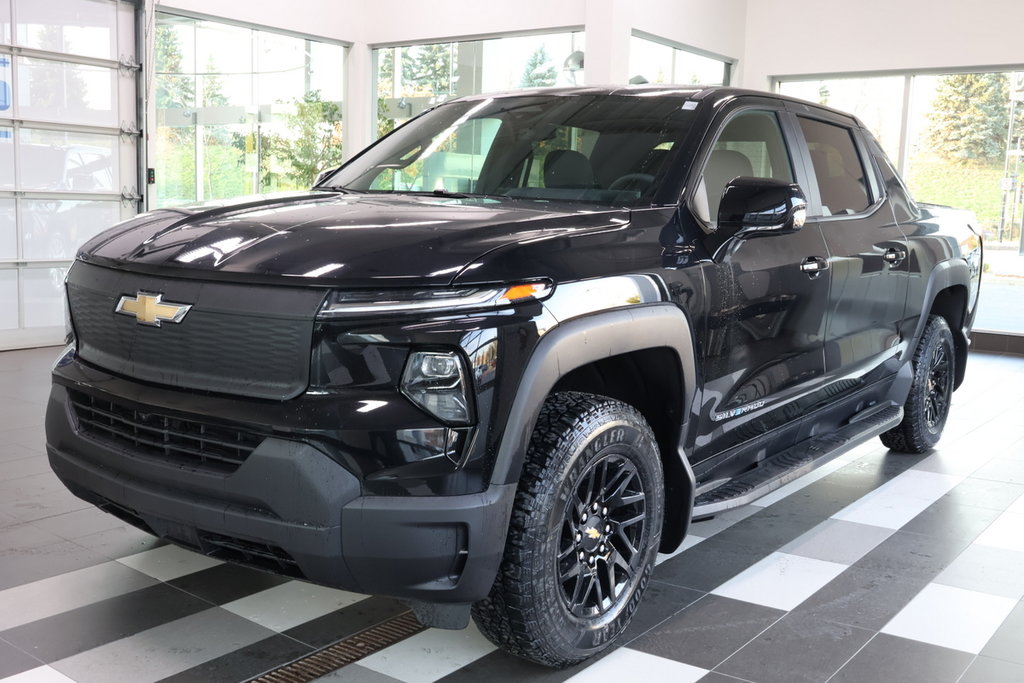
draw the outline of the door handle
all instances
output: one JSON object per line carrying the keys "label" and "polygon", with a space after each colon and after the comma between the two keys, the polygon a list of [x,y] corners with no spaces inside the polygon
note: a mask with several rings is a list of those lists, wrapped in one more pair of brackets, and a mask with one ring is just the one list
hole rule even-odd
{"label": "door handle", "polygon": [[816,256],[811,256],[804,259],[799,266],[800,270],[812,278],[817,276],[823,271],[829,269],[828,261],[822,257]]}
{"label": "door handle", "polygon": [[893,266],[895,266],[902,262],[907,257],[907,253],[905,250],[893,247],[891,247],[885,251],[883,255],[883,260]]}

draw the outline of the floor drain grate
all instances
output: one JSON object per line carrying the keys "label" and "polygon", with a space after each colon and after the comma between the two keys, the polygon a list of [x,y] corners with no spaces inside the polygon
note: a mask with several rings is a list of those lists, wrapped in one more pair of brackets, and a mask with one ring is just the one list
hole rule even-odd
{"label": "floor drain grate", "polygon": [[328,674],[426,629],[416,618],[410,610],[398,615],[358,633],[287,664],[250,679],[249,683],[307,683]]}

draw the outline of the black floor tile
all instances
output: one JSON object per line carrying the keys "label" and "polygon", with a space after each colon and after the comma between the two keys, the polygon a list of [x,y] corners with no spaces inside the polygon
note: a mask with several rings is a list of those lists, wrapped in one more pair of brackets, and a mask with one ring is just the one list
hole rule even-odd
{"label": "black floor tile", "polygon": [[709,672],[697,681],[697,683],[750,683],[745,679],[741,679],[716,672]]}
{"label": "black floor tile", "polygon": [[0,678],[4,678],[36,668],[43,665],[43,662],[31,656],[0,638]]}
{"label": "black floor tile", "polygon": [[768,555],[771,551],[761,548],[751,548],[719,540],[716,535],[671,558],[655,568],[654,578],[659,581],[704,592],[708,592],[742,572]]}
{"label": "black floor tile", "polygon": [[900,531],[926,535],[933,537],[932,543],[936,539],[958,539],[969,543],[975,539],[1001,514],[1001,510],[960,504],[948,498],[940,498],[903,527]]}
{"label": "black floor tile", "polygon": [[597,660],[589,660],[582,664],[564,669],[554,669],[537,664],[498,650],[490,653],[439,679],[437,683],[510,683],[521,683],[525,681],[532,683],[561,683],[587,668]]}
{"label": "black floor tile", "polygon": [[1003,511],[1024,494],[1024,484],[1020,484],[969,477],[951,490],[945,497],[953,502],[963,505],[988,508]]}
{"label": "black floor tile", "polygon": [[247,680],[312,652],[312,648],[282,635],[276,635],[166,678],[159,683],[230,683]]}
{"label": "black floor tile", "polygon": [[972,663],[958,683],[993,683],[997,682],[1010,683],[1019,683],[1024,681],[1024,664],[1012,662],[980,656]]}
{"label": "black floor tile", "polygon": [[956,683],[975,657],[971,654],[885,634],[878,634],[831,679],[828,683],[857,683],[889,681],[904,683]]}
{"label": "black floor tile", "polygon": [[[954,536],[927,536],[901,530],[896,532],[855,563],[855,567],[903,577],[919,579],[924,585],[937,575],[970,544],[970,539]],[[913,519],[908,525],[915,524]]]}
{"label": "black floor tile", "polygon": [[344,608],[285,631],[284,635],[315,648],[322,647],[331,644],[408,610],[407,606],[392,598],[375,596],[360,601]]}
{"label": "black floor tile", "polygon": [[871,639],[875,632],[833,623],[805,615],[789,614],[755,638],[717,668],[718,672],[761,683],[818,683],[826,680],[837,671]]}
{"label": "black floor tile", "polygon": [[635,638],[639,637],[704,596],[703,592],[655,581],[651,581],[640,605],[628,626],[617,641],[619,645],[624,645]]}
{"label": "black floor tile", "polygon": [[871,569],[852,567],[845,571],[793,610],[793,614],[804,615],[828,621],[871,630],[879,630],[908,603],[929,581]]}
{"label": "black floor tile", "polygon": [[800,512],[801,506],[796,503],[778,508],[774,505],[738,522],[714,536],[714,540],[740,545],[746,548],[759,550],[765,556],[775,551],[820,523],[823,519],[827,519],[829,515],[813,516]]}
{"label": "black floor tile", "polygon": [[46,662],[53,662],[148,629],[210,608],[211,604],[162,583],[0,632],[0,637]]}
{"label": "black floor tile", "polygon": [[209,602],[219,605],[280,585],[290,580],[285,577],[229,563],[225,563],[169,581],[169,584]]}
{"label": "black floor tile", "polygon": [[643,636],[630,643],[629,647],[634,649],[706,669],[712,669],[784,615],[783,611],[714,595],[708,595],[703,598]]}
{"label": "black floor tile", "polygon": [[980,654],[984,656],[1009,661],[1020,664],[1024,664],[1024,602],[1019,602],[1014,608],[993,635]]}

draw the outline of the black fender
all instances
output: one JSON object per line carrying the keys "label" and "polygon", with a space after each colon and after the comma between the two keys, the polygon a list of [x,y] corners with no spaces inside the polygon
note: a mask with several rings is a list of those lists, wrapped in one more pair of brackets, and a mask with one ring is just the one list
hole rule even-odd
{"label": "black fender", "polygon": [[[491,479],[492,486],[518,482],[528,445],[542,405],[560,378],[578,368],[608,357],[647,349],[663,347],[670,349],[678,358],[683,401],[680,411],[685,420],[694,396],[696,384],[695,348],[690,325],[684,313],[675,304],[658,303],[598,312],[564,322],[547,331],[537,344],[522,375],[497,452]],[[679,468],[673,467],[685,480],[677,482],[687,499],[679,511],[685,515],[677,538],[663,539],[663,545],[680,543],[689,523],[695,488],[695,478],[683,445],[685,425],[680,424],[676,452],[664,456],[678,459]]]}

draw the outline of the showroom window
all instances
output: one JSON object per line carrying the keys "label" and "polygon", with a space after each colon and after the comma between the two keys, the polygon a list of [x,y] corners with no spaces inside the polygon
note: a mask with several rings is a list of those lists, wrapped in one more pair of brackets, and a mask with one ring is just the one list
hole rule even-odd
{"label": "showroom window", "polygon": [[700,54],[694,51],[670,45],[655,39],[633,35],[630,42],[630,59],[629,68],[630,82],[637,84],[646,83],[724,85],[729,85],[731,64],[729,61]]}
{"label": "showroom window", "polygon": [[584,33],[577,31],[479,40],[390,47],[373,50],[377,71],[378,117],[377,136],[386,134],[402,123],[437,103],[458,96],[533,87],[584,85]]}
{"label": "showroom window", "polygon": [[1024,70],[1013,72],[914,73],[878,76],[793,78],[779,79],[778,91],[854,113],[870,128],[892,160],[897,162],[914,199],[920,202],[950,205],[972,211],[985,238],[984,281],[975,329],[1024,335],[1024,309],[1018,302],[1024,291],[1024,168]]}
{"label": "showroom window", "polygon": [[339,44],[208,20],[158,13],[156,18],[155,55],[156,72],[155,99],[157,122],[152,164],[155,170],[155,206],[168,206],[258,193],[308,188],[321,170],[340,164],[342,153],[341,111],[345,48]]}
{"label": "showroom window", "polygon": [[97,233],[139,210],[137,88],[140,71],[135,58],[135,4],[110,0],[56,0],[44,4],[31,0],[0,0],[0,349],[59,343],[64,337],[63,277],[79,246]]}

